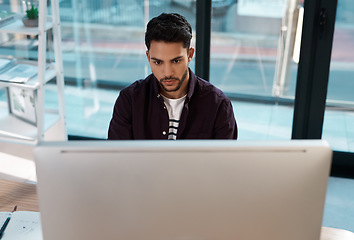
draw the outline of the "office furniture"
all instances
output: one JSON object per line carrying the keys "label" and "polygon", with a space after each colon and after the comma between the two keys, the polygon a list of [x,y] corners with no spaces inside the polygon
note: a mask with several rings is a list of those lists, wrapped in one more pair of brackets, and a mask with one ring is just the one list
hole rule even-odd
{"label": "office furniture", "polygon": [[339,229],[326,227],[322,227],[321,235],[321,239],[319,240],[353,240],[354,238],[354,233],[346,230]]}
{"label": "office furniture", "polygon": [[[27,62],[38,66],[38,74],[24,83],[17,83],[0,81],[0,87],[7,88],[9,94],[11,89],[18,91],[23,95],[33,94],[32,99],[34,99],[33,108],[34,113],[32,117],[34,121],[27,121],[19,118],[10,113],[10,106],[0,106],[0,140],[35,145],[40,141],[49,139],[62,140],[66,140],[67,138],[65,123],[64,96],[64,88],[63,67],[61,51],[61,38],[59,12],[59,5],[57,0],[51,0],[52,13],[51,17],[47,14],[48,10],[47,1],[39,1],[39,27],[25,27],[19,16],[15,21],[0,28],[0,33],[17,34],[38,37],[38,61],[32,61],[28,60]],[[45,108],[45,95],[47,83],[56,77],[55,91],[58,95],[58,107],[54,109]],[[47,36],[49,30],[53,31],[54,62],[49,63],[47,49]],[[49,132],[55,127],[59,130],[54,133]],[[8,99],[13,95],[8,94]]]}
{"label": "office furniture", "polygon": [[[27,211],[39,211],[38,201],[36,189],[36,185],[27,183],[16,182],[0,179],[0,211],[12,211],[12,210],[16,204],[18,206],[18,210]],[[339,229],[326,227],[322,227],[321,236],[321,240],[354,240],[354,233],[346,230]]]}
{"label": "office furniture", "polygon": [[0,179],[0,211],[13,211],[14,206],[18,205],[17,210],[20,211],[39,211],[37,194],[36,189],[36,185],[34,184],[19,182],[11,181]]}

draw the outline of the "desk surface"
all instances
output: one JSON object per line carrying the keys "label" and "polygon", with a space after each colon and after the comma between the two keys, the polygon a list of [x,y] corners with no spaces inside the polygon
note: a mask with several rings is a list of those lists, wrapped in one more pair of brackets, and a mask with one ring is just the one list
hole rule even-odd
{"label": "desk surface", "polygon": [[[0,211],[12,211],[17,204],[17,211],[39,211],[38,200],[37,196],[36,185],[34,184],[16,182],[0,179]],[[354,240],[354,233],[345,230],[339,229],[334,228],[322,227],[321,238],[320,240]]]}
{"label": "desk surface", "polygon": [[0,179],[0,211],[13,211],[14,206],[18,205],[17,210],[20,211],[39,211],[37,193],[35,184],[16,182]]}

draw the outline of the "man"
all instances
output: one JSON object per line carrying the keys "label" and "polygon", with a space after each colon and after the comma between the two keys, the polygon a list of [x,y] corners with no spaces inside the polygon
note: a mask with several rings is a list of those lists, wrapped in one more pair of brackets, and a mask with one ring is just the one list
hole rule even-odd
{"label": "man", "polygon": [[152,74],[141,80],[135,82],[121,91],[116,101],[108,132],[108,140],[146,139],[237,139],[237,127],[231,103],[224,93],[206,81],[198,77],[190,70],[188,66],[194,55],[194,48],[190,47],[192,35],[192,28],[184,17],[176,13],[168,14],[164,13],[154,18],[148,23],[145,35],[145,43],[147,48],[146,55],[151,68]]}

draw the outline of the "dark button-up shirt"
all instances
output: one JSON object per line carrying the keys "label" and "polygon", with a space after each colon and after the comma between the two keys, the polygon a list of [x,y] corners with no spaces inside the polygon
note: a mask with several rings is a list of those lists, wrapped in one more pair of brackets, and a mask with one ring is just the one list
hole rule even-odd
{"label": "dark button-up shirt", "polygon": [[[113,113],[108,132],[108,139],[113,140],[146,139],[168,139],[169,123],[169,116],[162,97],[159,92],[158,81],[152,73],[146,78],[135,82],[129,86],[121,90],[114,107]],[[222,91],[218,89],[208,82],[198,77],[189,69],[190,75],[189,84],[189,88],[181,115],[177,135],[177,139],[237,139],[237,127],[232,106],[230,100],[226,97]]]}

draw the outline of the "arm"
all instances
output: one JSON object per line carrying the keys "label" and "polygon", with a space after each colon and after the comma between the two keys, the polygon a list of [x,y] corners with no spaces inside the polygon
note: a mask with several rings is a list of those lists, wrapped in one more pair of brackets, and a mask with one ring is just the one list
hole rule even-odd
{"label": "arm", "polygon": [[126,140],[133,139],[132,124],[132,110],[131,101],[128,95],[123,91],[121,91],[118,98],[117,99],[114,106],[112,118],[110,122],[108,133],[108,140]]}
{"label": "arm", "polygon": [[214,128],[213,138],[216,139],[237,139],[238,135],[237,123],[236,122],[234,114],[232,105],[229,99],[225,99],[220,105],[215,123]]}

